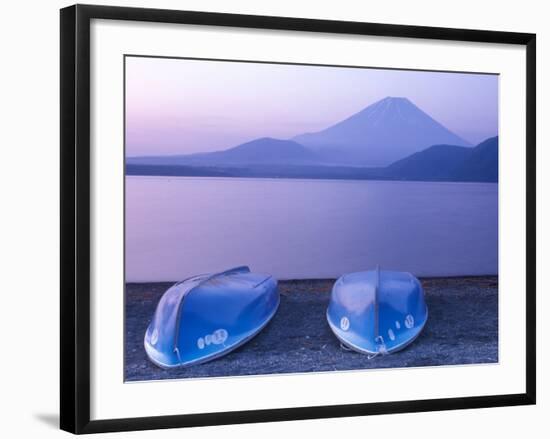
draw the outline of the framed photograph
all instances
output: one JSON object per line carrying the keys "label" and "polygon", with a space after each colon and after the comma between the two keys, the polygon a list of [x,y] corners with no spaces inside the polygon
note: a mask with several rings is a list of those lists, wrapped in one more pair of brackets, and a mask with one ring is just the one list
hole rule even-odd
{"label": "framed photograph", "polygon": [[61,429],[84,433],[535,404],[535,34],[165,10],[76,5],[61,10]]}

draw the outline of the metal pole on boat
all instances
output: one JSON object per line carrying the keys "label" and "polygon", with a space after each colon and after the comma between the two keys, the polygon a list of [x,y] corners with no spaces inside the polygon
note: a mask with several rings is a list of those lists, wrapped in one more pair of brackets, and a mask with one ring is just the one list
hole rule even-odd
{"label": "metal pole on boat", "polygon": [[378,342],[380,336],[379,329],[379,300],[380,274],[380,266],[377,264],[375,272],[376,280],[374,290],[374,325],[375,325],[374,329],[375,341]]}

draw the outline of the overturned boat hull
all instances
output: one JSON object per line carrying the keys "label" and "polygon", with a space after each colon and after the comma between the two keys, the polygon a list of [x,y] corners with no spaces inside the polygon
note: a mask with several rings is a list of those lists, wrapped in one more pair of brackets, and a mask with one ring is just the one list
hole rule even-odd
{"label": "overturned boat hull", "polygon": [[169,368],[197,364],[212,360],[230,352],[254,337],[271,319],[276,313],[280,301],[277,286],[277,281],[270,276],[250,272],[249,267],[240,267],[223,272],[197,276],[178,283],[168,289],[159,302],[154,317],[145,334],[144,343],[146,352],[151,361],[163,368]]}
{"label": "overturned boat hull", "polygon": [[327,320],[331,329],[344,346],[359,352],[371,355],[388,354],[402,349],[416,339],[423,329],[428,317],[428,310],[425,302],[423,289],[418,279],[409,273],[392,271],[376,270],[348,274],[341,277],[334,284],[327,313]]}

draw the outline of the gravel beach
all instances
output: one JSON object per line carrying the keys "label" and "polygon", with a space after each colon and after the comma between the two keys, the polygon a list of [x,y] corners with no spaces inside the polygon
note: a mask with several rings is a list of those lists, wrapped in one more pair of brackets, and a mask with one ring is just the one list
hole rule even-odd
{"label": "gravel beach", "polygon": [[429,318],[421,335],[405,349],[395,354],[368,359],[365,355],[343,350],[328,326],[325,315],[330,293],[334,280],[300,280],[279,282],[281,301],[278,312],[265,329],[249,342],[225,356],[210,362],[186,368],[163,370],[149,361],[143,348],[143,336],[161,296],[172,283],[130,283],[126,285],[125,319],[125,381],[136,381],[185,378],[332,371],[361,369],[470,364],[498,362],[498,276],[435,278],[421,279],[429,311]]}

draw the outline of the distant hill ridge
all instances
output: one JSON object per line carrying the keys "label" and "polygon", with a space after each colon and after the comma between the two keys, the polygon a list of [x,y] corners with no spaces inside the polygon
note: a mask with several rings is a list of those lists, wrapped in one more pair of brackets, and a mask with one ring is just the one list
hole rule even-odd
{"label": "distant hill ridge", "polygon": [[464,147],[453,145],[434,145],[424,150],[394,163],[385,169],[385,175],[396,179],[434,181],[475,181],[498,182],[498,136],[487,139],[473,148]]}
{"label": "distant hill ridge", "polygon": [[265,137],[250,141],[226,150],[186,155],[138,157],[128,159],[129,164],[166,165],[208,165],[212,166],[235,165],[280,164],[312,164],[321,162],[319,156],[313,151],[294,141]]}
{"label": "distant hill ridge", "polygon": [[218,177],[282,178],[351,179],[368,180],[439,181],[476,182],[498,182],[498,137],[492,137],[472,148],[453,145],[434,145],[385,167],[374,168],[350,166],[330,166],[310,163],[292,164],[257,163],[253,165],[242,166],[236,165],[209,165],[145,164],[128,163],[126,167],[127,175],[203,176]]}

